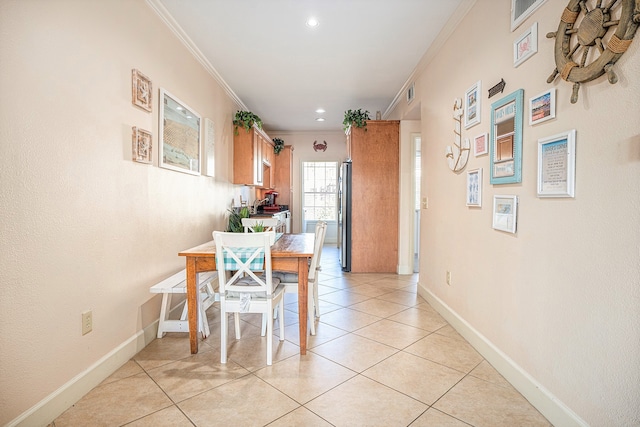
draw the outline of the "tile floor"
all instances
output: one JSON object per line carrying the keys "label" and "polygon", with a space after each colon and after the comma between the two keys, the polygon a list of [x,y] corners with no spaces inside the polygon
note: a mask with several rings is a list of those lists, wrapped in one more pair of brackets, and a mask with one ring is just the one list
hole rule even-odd
{"label": "tile floor", "polygon": [[172,333],[155,340],[117,371],[56,419],[51,426],[291,426],[548,426],[549,422],[503,378],[416,292],[417,276],[400,276],[389,274],[344,274],[340,271],[337,248],[327,245],[323,251],[320,293],[321,318],[317,324],[317,335],[309,338],[307,356],[298,355],[297,299],[295,295],[286,295],[285,342],[274,339],[274,364],[266,367],[266,340],[260,336],[260,315],[244,315],[240,340],[230,331],[229,359],[226,365],[220,364],[219,315],[216,305],[207,311],[212,335],[201,341],[199,354],[190,355],[187,333]]}

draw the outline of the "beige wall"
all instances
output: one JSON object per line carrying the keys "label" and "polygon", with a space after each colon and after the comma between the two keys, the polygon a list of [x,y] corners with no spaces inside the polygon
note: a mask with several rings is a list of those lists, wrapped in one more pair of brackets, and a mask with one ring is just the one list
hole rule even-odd
{"label": "beige wall", "polygon": [[[321,161],[329,161],[342,162],[346,157],[346,138],[343,132],[285,132],[267,132],[272,139],[278,137],[283,139],[286,145],[291,145],[294,147],[293,158],[294,203],[290,207],[293,217],[292,232],[301,232],[302,222],[302,203],[301,199],[302,167],[302,162]],[[315,151],[313,148],[314,140],[321,144],[326,140],[328,148],[324,151]],[[335,234],[335,230],[327,230],[327,237],[328,241],[333,241]]]}
{"label": "beige wall", "polygon": [[[5,425],[82,374],[158,318],[160,297],[150,295],[148,287],[184,267],[184,260],[177,256],[178,251],[211,239],[211,229],[225,227],[224,213],[239,190],[229,184],[232,160],[232,115],[238,107],[143,0],[96,0],[0,1],[0,94],[0,233],[2,245],[0,260],[0,425]],[[162,86],[216,125],[217,178],[194,176],[157,167],[158,90]],[[152,79],[154,102],[152,114],[141,110],[131,104],[131,70],[136,67]],[[131,161],[131,126],[138,126],[154,133],[153,166]],[[81,336],[81,312],[93,311],[93,333]]]}
{"label": "beige wall", "polygon": [[[640,264],[640,192],[638,186],[640,175],[640,34],[615,67],[620,81],[613,86],[603,77],[581,86],[578,103],[569,104],[572,85],[563,81],[545,83],[555,66],[553,58],[554,41],[544,37],[547,32],[556,31],[566,0],[549,0],[514,32],[509,31],[510,1],[478,0],[463,21],[416,79],[416,100],[421,103],[423,173],[422,194],[429,199],[429,208],[422,211],[420,283],[424,294],[441,303],[449,319],[456,319],[474,341],[481,342],[540,388],[540,392],[578,419],[594,426],[633,425],[640,423]],[[525,118],[528,98],[554,86],[557,90],[557,119],[533,126],[524,122],[522,184],[489,185],[489,156],[471,157],[466,170],[482,167],[485,175],[481,210],[465,207],[465,172],[456,175],[448,169],[444,154],[446,146],[453,143],[452,103],[478,80],[482,80],[482,123],[463,132],[463,138],[490,131],[490,104],[522,87],[525,93]],[[537,139],[572,129],[577,129],[576,198],[544,199],[536,197]],[[491,229],[492,196],[510,193],[519,197],[518,232],[514,235]],[[538,53],[517,68],[513,68],[512,49],[513,41],[535,22],[539,22]],[[503,78],[507,83],[504,93],[487,99],[487,90]],[[405,101],[387,118],[398,119],[408,112]],[[452,286],[445,285],[446,270],[452,271]]]}

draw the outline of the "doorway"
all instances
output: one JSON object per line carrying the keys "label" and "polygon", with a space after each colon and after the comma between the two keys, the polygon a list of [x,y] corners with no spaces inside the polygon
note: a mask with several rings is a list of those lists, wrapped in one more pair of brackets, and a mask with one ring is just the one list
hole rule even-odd
{"label": "doorway", "polygon": [[421,195],[421,134],[412,134],[412,153],[413,161],[412,176],[414,203],[414,213],[413,254],[413,269],[414,273],[419,273],[420,245],[420,223]]}
{"label": "doorway", "polygon": [[325,221],[327,225],[325,239],[325,243],[337,243],[338,193],[338,171],[339,163],[335,161],[321,162],[302,162],[302,232],[309,233],[314,232],[317,221]]}

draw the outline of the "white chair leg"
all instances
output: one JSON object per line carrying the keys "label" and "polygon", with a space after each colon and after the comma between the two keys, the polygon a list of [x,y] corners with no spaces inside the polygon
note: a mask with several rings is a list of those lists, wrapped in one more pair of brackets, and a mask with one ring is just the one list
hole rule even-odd
{"label": "white chair leg", "polygon": [[268,321],[270,320],[268,315],[266,314],[268,313],[263,313],[262,316],[261,335],[262,336],[264,337],[266,335],[267,325]]}
{"label": "white chair leg", "polygon": [[227,334],[228,324],[227,320],[229,315],[222,308],[222,303],[221,305],[221,364],[225,364],[227,360]]}
{"label": "white chair leg", "polygon": [[319,319],[320,317],[319,302],[318,304],[319,299],[318,292],[318,284],[314,282],[313,287],[313,298],[315,309],[315,317]]}
{"label": "white chair leg", "polygon": [[234,321],[236,338],[238,341],[241,337],[240,324],[240,320],[239,313],[235,312],[234,315]]}
{"label": "white chair leg", "polygon": [[279,336],[280,341],[284,341],[285,338],[284,333],[285,335],[284,322],[284,302],[282,299],[279,304],[279,314],[280,320],[279,318],[280,338]]}
{"label": "white chair leg", "polygon": [[315,315],[314,317],[315,309],[315,305],[310,292],[310,296],[308,299],[308,320],[309,324],[310,334],[314,336],[316,335],[315,324]]}
{"label": "white chair leg", "polygon": [[[268,319],[267,324],[267,364],[268,366],[272,365],[273,341],[273,321],[270,315],[265,317],[269,318]],[[273,310],[271,304],[269,304],[269,310],[266,311],[270,314]]]}

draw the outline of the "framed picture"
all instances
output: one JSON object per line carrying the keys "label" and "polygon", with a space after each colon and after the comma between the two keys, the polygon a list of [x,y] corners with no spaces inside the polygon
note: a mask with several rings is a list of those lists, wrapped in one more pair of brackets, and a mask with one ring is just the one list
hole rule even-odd
{"label": "framed picture", "polygon": [[488,153],[488,133],[484,133],[479,135],[474,138],[474,156],[477,157]]}
{"label": "framed picture", "polygon": [[496,184],[520,183],[522,179],[522,147],[523,89],[519,89],[492,104],[491,111],[491,123],[489,144],[490,160],[490,184]]}
{"label": "framed picture", "polygon": [[132,69],[132,103],[137,106],[149,112],[152,112],[152,84],[149,78],[136,69]]}
{"label": "framed picture", "polygon": [[517,215],[517,208],[518,200],[517,196],[509,195],[495,195],[493,202],[493,219],[492,228],[501,231],[512,233],[516,233]]}
{"label": "framed picture", "polygon": [[518,27],[537,9],[547,0],[511,0],[511,31],[513,31]]}
{"label": "framed picture", "polygon": [[482,207],[482,168],[478,169],[467,171],[467,188],[466,205],[472,207]]}
{"label": "framed picture", "polygon": [[467,129],[479,123],[481,119],[481,81],[478,81],[466,91],[464,105],[464,127]]}
{"label": "framed picture", "polygon": [[137,162],[141,163],[150,164],[152,163],[152,136],[150,132],[136,127],[132,127],[132,159]]}
{"label": "framed picture", "polygon": [[214,122],[206,117],[204,120],[204,136],[203,165],[203,174],[210,177],[215,177],[215,131]]}
{"label": "framed picture", "polygon": [[514,67],[518,67],[520,65],[536,53],[538,49],[537,44],[538,35],[537,32],[537,22],[536,22],[515,41],[513,47],[513,53]]}
{"label": "framed picture", "polygon": [[529,124],[533,125],[555,118],[556,112],[556,88],[551,89],[529,99]]}
{"label": "framed picture", "polygon": [[201,116],[173,95],[161,88],[160,93],[159,147],[159,166],[164,168],[200,176],[201,140]]}
{"label": "framed picture", "polygon": [[538,140],[538,162],[537,185],[537,193],[538,197],[574,197],[575,185],[575,148],[576,130],[575,129]]}

